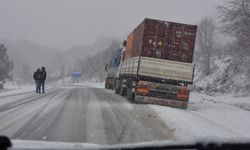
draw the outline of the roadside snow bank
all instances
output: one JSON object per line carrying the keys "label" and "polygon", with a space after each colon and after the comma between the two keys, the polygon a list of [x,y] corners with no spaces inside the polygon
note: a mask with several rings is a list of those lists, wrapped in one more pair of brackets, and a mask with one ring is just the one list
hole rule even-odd
{"label": "roadside snow bank", "polygon": [[250,138],[250,129],[249,131],[250,123],[250,118],[249,120],[250,112],[249,108],[250,104],[250,97],[235,97],[231,95],[227,95],[219,96],[214,97],[199,93],[193,92],[190,97],[190,103],[188,109],[181,109],[166,107],[162,106],[150,105],[159,115],[164,122],[175,132],[176,140],[179,141],[195,141],[203,139],[229,139],[227,140],[236,139],[241,139]]}
{"label": "roadside snow bank", "polygon": [[12,142],[13,145],[12,150],[19,149],[83,149],[81,150],[90,149],[120,149],[141,148],[151,146],[157,146],[174,145],[178,145],[182,143],[177,143],[173,141],[168,140],[162,141],[142,142],[138,143],[126,144],[106,145],[101,145],[90,143],[77,143],[57,142],[41,141],[25,140],[16,140],[18,139],[12,140]]}
{"label": "roadside snow bank", "polygon": [[32,91],[35,91],[35,86],[33,85],[22,85],[19,87],[18,85],[14,84],[8,84],[4,85],[5,90],[4,88],[4,90],[0,90],[0,96],[7,96],[17,94],[24,93]]}
{"label": "roadside snow bank", "polygon": [[211,59],[211,71],[209,75],[205,76],[203,72],[202,73],[203,68],[204,67],[197,62],[194,79],[194,86],[197,91],[203,91],[210,94],[227,93],[233,93],[239,95],[249,95],[250,85],[250,80],[249,67],[247,67],[242,64],[240,64],[233,59],[233,57],[227,57],[219,59],[215,57]]}
{"label": "roadside snow bank", "polygon": [[[81,143],[74,143],[56,142],[39,141],[27,140],[12,140],[13,147],[12,148],[13,150],[18,149],[40,149],[38,148],[47,149],[73,149],[71,148],[78,149],[83,148],[85,149],[89,149],[98,148],[98,146],[97,144]],[[100,146],[99,147],[100,149]]]}
{"label": "roadside snow bank", "polygon": [[[34,92],[35,94],[35,83],[33,84],[23,84],[19,85],[18,83],[10,82],[12,83],[8,83],[4,84],[4,90],[0,90],[0,97],[4,96],[8,96],[21,94],[30,92]],[[45,83],[45,93],[46,91],[46,90],[50,89],[55,86],[54,85],[49,83]]]}

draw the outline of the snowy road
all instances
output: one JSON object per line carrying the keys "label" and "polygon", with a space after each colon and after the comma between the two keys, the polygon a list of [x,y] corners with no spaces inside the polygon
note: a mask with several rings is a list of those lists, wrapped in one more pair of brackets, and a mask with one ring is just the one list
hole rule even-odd
{"label": "snowy road", "polygon": [[195,92],[192,92],[191,95],[188,108],[185,110],[178,109],[160,106],[154,105],[150,105],[158,114],[165,122],[174,132],[175,138],[179,141],[198,141],[203,139],[205,140],[209,139],[214,140],[230,140],[228,141],[237,140],[250,141],[250,118],[249,120],[250,112],[249,110],[250,106],[250,97],[239,97],[231,95],[227,95],[209,96],[208,95]]}
{"label": "snowy road", "polygon": [[0,97],[0,135],[6,135],[13,139],[43,140],[47,141],[78,142],[104,144],[130,143],[139,142],[173,139],[173,136],[169,128],[161,121],[156,113],[148,105],[131,104],[126,100],[108,90],[88,87],[84,86],[64,86],[64,87],[49,89],[45,95],[38,95],[32,92],[27,92],[18,94],[11,96],[4,96]]}

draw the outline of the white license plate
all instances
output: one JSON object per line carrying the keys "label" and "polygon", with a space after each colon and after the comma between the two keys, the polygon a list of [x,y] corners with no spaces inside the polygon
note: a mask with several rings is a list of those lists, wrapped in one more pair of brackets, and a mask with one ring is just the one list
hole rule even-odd
{"label": "white license plate", "polygon": [[171,106],[175,107],[186,108],[188,104],[188,102],[179,101],[167,99],[164,99],[152,97],[144,97],[143,102],[145,102],[151,104],[155,104],[162,105]]}

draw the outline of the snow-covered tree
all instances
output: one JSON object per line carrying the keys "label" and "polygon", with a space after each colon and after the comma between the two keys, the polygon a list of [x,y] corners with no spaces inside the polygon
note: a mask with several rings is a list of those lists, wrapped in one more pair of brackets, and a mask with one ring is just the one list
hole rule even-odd
{"label": "snow-covered tree", "polygon": [[[250,80],[250,0],[228,0],[226,1],[226,5],[218,7],[219,15],[220,19],[223,24],[222,29],[223,32],[235,38],[234,47],[234,55],[235,65],[236,63],[239,68],[240,72],[245,72],[245,74]],[[249,81],[249,85],[248,89],[250,89],[250,83]]]}
{"label": "snow-covered tree", "polygon": [[215,31],[215,23],[214,19],[207,17],[201,21],[199,26],[198,28],[197,37],[197,41],[199,48],[200,49],[202,53],[201,54],[203,70],[204,74],[206,75],[210,74],[210,69],[211,71],[210,64],[211,56],[213,49],[214,45]]}
{"label": "snow-covered tree", "polygon": [[237,54],[238,52],[239,56],[239,57],[247,55],[250,56],[250,6],[250,0],[226,0],[226,5],[218,7],[219,15],[220,19],[223,24],[222,29],[223,32],[236,38],[237,49],[236,47],[235,49]]}
{"label": "snow-covered tree", "polygon": [[8,55],[7,54],[7,49],[2,43],[0,46],[0,81],[4,81],[6,79],[11,79],[11,75],[10,72],[12,71],[13,67],[13,61],[10,60]]}
{"label": "snow-covered tree", "polygon": [[105,65],[110,62],[111,56],[114,51],[118,49],[121,43],[121,42],[116,41],[112,41],[108,47],[103,49],[102,51],[98,53],[93,56],[89,56],[85,59],[81,61],[80,61],[82,76],[83,79],[87,79],[96,78],[103,81],[106,76],[105,69]]}

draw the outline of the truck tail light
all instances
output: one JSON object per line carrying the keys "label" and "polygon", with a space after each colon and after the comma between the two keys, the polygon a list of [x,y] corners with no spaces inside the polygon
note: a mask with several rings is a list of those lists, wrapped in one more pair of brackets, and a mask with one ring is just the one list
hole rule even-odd
{"label": "truck tail light", "polygon": [[189,98],[189,91],[187,86],[181,86],[181,87],[176,96],[177,99],[184,100],[188,100]]}
{"label": "truck tail light", "polygon": [[150,89],[146,82],[141,80],[138,82],[136,93],[137,92],[139,94],[143,94],[144,95],[148,94]]}

